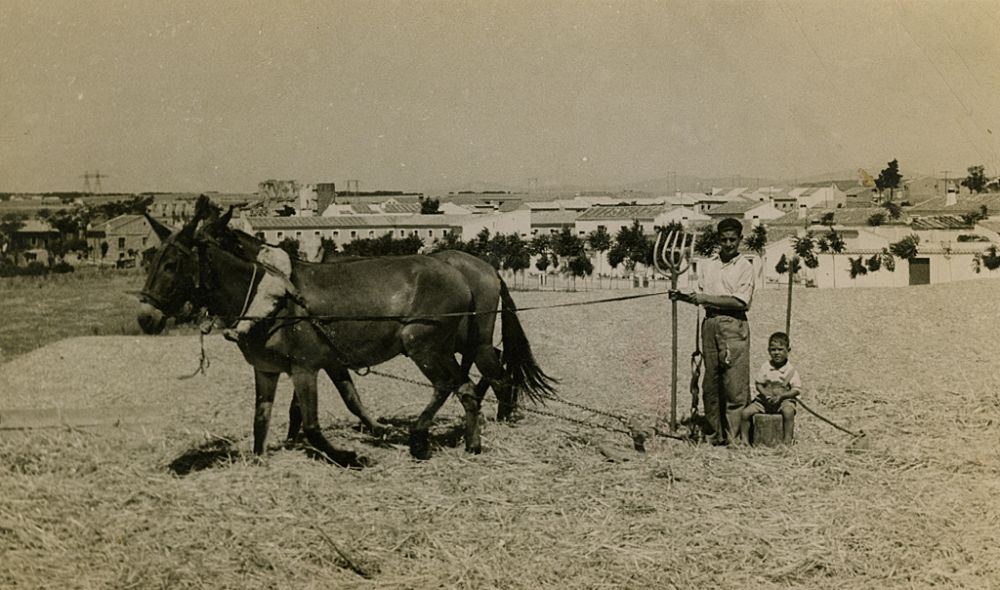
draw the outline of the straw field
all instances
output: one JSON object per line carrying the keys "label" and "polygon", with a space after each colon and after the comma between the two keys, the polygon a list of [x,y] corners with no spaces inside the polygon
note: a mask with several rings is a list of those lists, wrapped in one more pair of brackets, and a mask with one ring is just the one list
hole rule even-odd
{"label": "straw field", "polygon": [[[621,434],[530,413],[514,426],[485,422],[483,455],[465,455],[459,435],[460,404],[449,400],[432,431],[436,454],[429,462],[417,463],[407,455],[405,424],[428,400],[429,389],[372,375],[355,379],[369,408],[399,426],[379,442],[358,430],[329,381],[321,380],[320,411],[328,437],[377,461],[367,470],[342,470],[281,447],[291,384],[281,381],[267,455],[258,460],[251,455],[252,374],[234,346],[213,333],[204,340],[211,365],[205,374],[182,380],[199,364],[197,335],[70,337],[15,357],[0,366],[0,408],[145,408],[152,417],[111,427],[0,430],[0,588],[57,588],[989,588],[1000,585],[1000,392],[996,301],[1000,298],[1000,281],[985,281],[892,290],[797,291],[791,355],[806,382],[808,405],[851,429],[868,432],[861,445],[803,412],[797,420],[797,445],[783,449],[715,448],[657,439],[640,455]],[[542,368],[561,379],[560,394],[575,402],[652,421],[663,409],[669,374],[669,304],[664,296],[623,302],[525,312],[520,315]],[[783,327],[784,290],[759,292],[752,311],[753,366],[764,360],[767,333]],[[680,389],[685,391],[695,322],[693,309],[681,307]],[[515,293],[521,307],[600,298],[608,293],[524,293]],[[545,409],[606,427],[615,422],[552,403]],[[418,371],[404,358],[378,369],[415,380]],[[610,463],[597,447],[611,447],[630,460]]]}

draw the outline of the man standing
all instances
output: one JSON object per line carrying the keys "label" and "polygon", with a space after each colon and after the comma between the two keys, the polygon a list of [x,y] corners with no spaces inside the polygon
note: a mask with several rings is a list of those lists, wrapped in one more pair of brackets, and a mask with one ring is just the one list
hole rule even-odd
{"label": "man standing", "polygon": [[702,345],[705,371],[702,386],[705,417],[712,431],[708,434],[713,445],[737,440],[742,410],[750,400],[749,331],[746,313],[750,308],[754,287],[754,270],[752,261],[738,252],[742,237],[742,224],[734,218],[725,218],[717,225],[719,253],[698,263],[698,291],[691,293],[671,291],[670,298],[704,307],[705,313],[702,330]]}

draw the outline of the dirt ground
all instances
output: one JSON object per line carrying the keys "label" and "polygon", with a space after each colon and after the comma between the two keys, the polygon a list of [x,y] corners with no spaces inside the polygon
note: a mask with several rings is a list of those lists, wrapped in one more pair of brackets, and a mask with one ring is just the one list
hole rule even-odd
{"label": "dirt ground", "polygon": [[[798,290],[794,306],[791,357],[804,379],[809,407],[866,436],[862,445],[805,413],[797,418],[797,444],[790,448],[711,448],[657,438],[639,455],[625,436],[598,428],[617,422],[554,403],[544,409],[597,425],[591,426],[530,414],[513,426],[486,421],[483,455],[466,455],[459,436],[460,404],[448,401],[432,433],[436,455],[418,464],[407,455],[405,423],[428,402],[430,389],[373,375],[356,379],[366,405],[398,426],[382,441],[359,431],[329,382],[321,379],[320,413],[330,440],[369,455],[378,464],[365,470],[346,470],[312,460],[301,450],[282,450],[291,383],[281,380],[267,455],[258,460],[251,455],[252,374],[235,347],[214,333],[205,339],[208,373],[185,379],[199,364],[198,336],[94,336],[62,340],[0,364],[0,408],[141,408],[146,418],[106,427],[0,430],[0,587],[9,588],[859,588],[990,588],[1000,585],[1000,379],[997,369],[999,280],[888,290]],[[669,302],[660,296],[623,302],[522,312],[521,318],[542,368],[562,380],[558,392],[568,400],[650,421],[665,411],[669,376]],[[764,361],[767,334],[784,327],[784,290],[758,292],[751,316],[753,367]],[[520,306],[541,306],[621,295],[617,292],[515,293]],[[681,306],[680,390],[685,393],[695,326],[694,310]],[[415,380],[420,375],[407,359],[396,359],[378,369]],[[612,447],[630,460],[610,463],[597,446]]]}

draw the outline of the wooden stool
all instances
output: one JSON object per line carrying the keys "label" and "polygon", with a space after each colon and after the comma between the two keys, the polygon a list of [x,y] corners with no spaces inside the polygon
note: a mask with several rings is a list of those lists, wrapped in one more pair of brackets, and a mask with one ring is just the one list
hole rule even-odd
{"label": "wooden stool", "polygon": [[751,444],[754,446],[768,446],[773,447],[783,444],[783,417],[779,414],[762,414],[753,415],[751,434]]}

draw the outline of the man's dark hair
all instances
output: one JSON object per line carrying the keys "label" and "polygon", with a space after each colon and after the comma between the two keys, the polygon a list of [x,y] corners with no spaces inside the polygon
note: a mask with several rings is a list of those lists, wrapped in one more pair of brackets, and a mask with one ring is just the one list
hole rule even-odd
{"label": "man's dark hair", "polygon": [[720,234],[726,231],[736,231],[740,235],[742,235],[743,226],[739,220],[729,217],[722,220],[718,223],[717,230]]}
{"label": "man's dark hair", "polygon": [[786,348],[790,348],[790,342],[789,338],[787,334],[783,332],[776,332],[770,335],[768,340],[768,344],[775,343],[775,342],[783,344]]}

